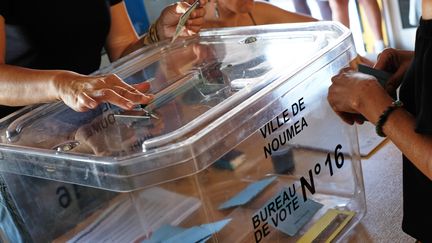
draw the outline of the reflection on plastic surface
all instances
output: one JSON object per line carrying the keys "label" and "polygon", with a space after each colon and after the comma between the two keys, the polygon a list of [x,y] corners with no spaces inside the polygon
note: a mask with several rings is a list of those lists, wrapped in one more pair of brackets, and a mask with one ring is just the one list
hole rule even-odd
{"label": "reflection on plastic surface", "polygon": [[[2,170],[16,173],[122,191],[132,190],[193,174],[205,168],[283,111],[287,97],[304,91],[295,91],[296,87],[314,73],[320,73],[325,76],[330,76],[355,56],[349,32],[336,23],[315,23],[310,24],[273,25],[242,28],[230,28],[203,32],[200,37],[185,39],[171,44],[164,42],[153,48],[144,48],[102,70],[97,73],[113,72],[129,83],[149,82],[156,98],[149,104],[131,111],[125,111],[113,106],[105,104],[92,111],[78,114],[60,103],[44,105],[32,111],[22,110],[18,116],[2,119],[0,133],[2,138],[0,148],[7,162],[0,165]],[[324,83],[314,95],[320,96],[328,83]]]}

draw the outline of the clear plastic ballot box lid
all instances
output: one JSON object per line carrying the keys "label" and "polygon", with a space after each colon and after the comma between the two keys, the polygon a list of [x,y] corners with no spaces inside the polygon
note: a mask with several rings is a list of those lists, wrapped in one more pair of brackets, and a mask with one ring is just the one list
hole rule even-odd
{"label": "clear plastic ballot box lid", "polygon": [[[26,107],[1,120],[0,127],[0,171],[83,185],[115,191],[130,191],[155,185],[199,173],[253,134],[258,134],[256,150],[266,157],[274,158],[284,151],[284,145],[328,152],[327,160],[317,161],[310,173],[335,173],[342,167],[344,159],[352,164],[354,181],[362,181],[357,171],[359,159],[357,137],[355,127],[346,125],[330,109],[326,99],[330,78],[357,56],[349,30],[334,22],[303,23],[206,30],[196,37],[183,39],[175,42],[165,41],[153,46],[143,48],[99,71],[94,74],[114,73],[130,84],[149,82],[155,98],[149,105],[138,105],[134,110],[126,111],[112,105],[104,104],[94,110],[86,112],[76,112],[61,103],[46,104]],[[314,185],[308,180],[309,190]]]}

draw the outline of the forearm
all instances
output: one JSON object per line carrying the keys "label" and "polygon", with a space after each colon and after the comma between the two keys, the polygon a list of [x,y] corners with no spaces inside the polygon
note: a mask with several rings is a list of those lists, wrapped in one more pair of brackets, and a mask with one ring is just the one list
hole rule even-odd
{"label": "forearm", "polygon": [[397,109],[391,114],[383,127],[383,131],[402,152],[422,173],[432,180],[432,136],[420,134],[415,132],[415,118],[403,108],[401,109]]}
{"label": "forearm", "polygon": [[158,42],[159,41],[159,37],[156,28],[156,23],[155,23],[151,25],[147,33],[142,36],[136,41],[128,46],[124,51],[121,56],[125,56],[145,46],[153,44]]}
{"label": "forearm", "polygon": [[[393,100],[374,77],[366,74],[360,73],[350,68],[345,68],[331,79],[332,84],[329,88],[328,99],[329,103],[332,108],[343,120],[349,124],[353,124],[353,122],[361,122],[356,115],[360,114],[369,121],[374,124],[381,123],[378,127],[378,131],[382,131],[412,162],[422,173],[432,180],[432,135],[419,134],[415,131],[416,123],[415,117],[402,107],[393,107],[393,110],[388,110],[392,104]],[[390,55],[383,52],[384,58],[392,58],[392,62],[381,61],[376,65],[387,66],[381,64],[397,64],[401,64],[395,61],[398,55]],[[396,72],[404,71],[405,69],[398,68]]]}
{"label": "forearm", "polygon": [[41,103],[52,102],[58,99],[54,83],[55,77],[63,71],[58,71],[54,70],[50,71],[34,70],[10,65],[0,64],[0,91],[0,104],[10,106],[22,106],[37,103]]}
{"label": "forearm", "polygon": [[[144,46],[155,43],[161,40],[171,39],[174,34],[180,17],[190,6],[190,4],[194,2],[193,0],[188,0],[169,5],[162,11],[160,16],[155,23],[151,25],[147,33],[143,36],[139,38],[135,32],[133,27],[127,15],[127,12],[124,3],[114,5],[111,9],[111,13],[112,17],[110,33],[107,39],[106,47],[111,61],[114,61],[121,57],[126,55]],[[200,30],[204,20],[205,11],[204,6],[206,2],[205,0],[200,0],[200,4],[191,14],[185,26],[185,29],[181,32],[180,36],[189,36],[195,34]]]}
{"label": "forearm", "polygon": [[[432,180],[432,136],[420,134],[415,132],[415,118],[407,111],[402,107],[400,108],[396,108],[388,117],[382,128],[384,133],[402,152],[406,157],[410,159],[417,168],[424,174]],[[363,82],[363,85],[359,87],[359,92],[364,94],[358,103],[358,111],[371,122],[376,125],[380,116],[392,103],[392,98],[382,89],[373,88],[374,83],[370,82]]]}
{"label": "forearm", "polygon": [[428,19],[432,19],[432,0],[423,0],[422,3],[422,18],[426,20]]}
{"label": "forearm", "polygon": [[279,21],[283,21],[284,23],[288,23],[307,22],[313,22],[318,21],[318,20],[310,16],[292,12],[284,12],[286,13],[282,15],[277,18],[278,20]]}
{"label": "forearm", "polygon": [[256,22],[258,22],[265,24],[290,23],[307,22],[318,21],[313,17],[301,14],[288,11],[278,7],[270,3],[266,2],[256,1],[254,10],[252,14],[260,19]]}

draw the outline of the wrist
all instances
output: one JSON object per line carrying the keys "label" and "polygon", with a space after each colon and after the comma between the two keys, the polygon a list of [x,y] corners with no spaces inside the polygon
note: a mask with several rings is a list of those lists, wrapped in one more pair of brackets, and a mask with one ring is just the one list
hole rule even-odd
{"label": "wrist", "polygon": [[149,31],[150,37],[153,43],[159,42],[160,41],[159,30],[159,26],[160,22],[158,18],[149,28]]}
{"label": "wrist", "polygon": [[156,20],[156,22],[150,25],[149,29],[148,30],[143,39],[143,44],[144,46],[153,44],[159,42],[160,38],[159,39],[158,29],[157,25],[158,25],[159,20]]}
{"label": "wrist", "polygon": [[58,101],[61,100],[62,84],[64,81],[67,71],[58,71],[50,82],[50,89],[49,93],[54,95],[54,99]]}
{"label": "wrist", "polygon": [[393,101],[382,113],[379,117],[377,122],[376,123],[375,129],[378,136],[385,137],[386,137],[386,135],[383,130],[383,127],[387,121],[390,115],[397,109],[403,106],[403,104],[401,101],[397,100],[395,101]]}
{"label": "wrist", "polygon": [[360,94],[356,105],[356,110],[370,121],[375,125],[379,117],[384,109],[385,109],[391,104],[393,100],[387,93],[379,84],[377,80],[371,80],[368,82],[364,82],[365,86],[359,89]]}
{"label": "wrist", "polygon": [[65,87],[65,83],[73,84],[74,76],[80,75],[76,73],[71,71],[67,71],[59,70],[53,77],[53,78],[50,82],[50,88],[49,90],[50,94],[53,94],[55,100],[59,101],[62,100],[63,95],[66,91]]}

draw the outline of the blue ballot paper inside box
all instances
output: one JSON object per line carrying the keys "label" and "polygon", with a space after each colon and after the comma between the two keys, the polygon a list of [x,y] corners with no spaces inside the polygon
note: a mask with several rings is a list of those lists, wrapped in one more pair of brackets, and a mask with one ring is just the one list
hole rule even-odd
{"label": "blue ballot paper inside box", "polygon": [[[308,223],[315,214],[315,213],[324,205],[310,198],[305,201],[297,195],[294,188],[283,188],[266,202],[261,209],[260,209],[253,215],[252,220],[255,231],[255,239],[262,238],[264,234],[269,231],[266,225],[270,225],[280,231],[290,236],[295,236],[301,227]],[[275,176],[253,182],[241,191],[219,206],[218,210],[222,210],[245,205],[260,195],[271,183],[275,181],[277,177]]]}
{"label": "blue ballot paper inside box", "polygon": [[[20,118],[29,113],[30,120],[11,118],[2,120],[0,131],[4,134],[8,128],[20,128],[16,142],[2,137],[0,148],[1,169],[9,172],[126,193],[133,196],[135,192],[160,185],[164,192],[154,196],[155,191],[146,191],[145,200],[158,208],[146,207],[134,200],[130,200],[130,208],[119,206],[118,210],[129,210],[126,215],[112,209],[119,222],[136,225],[137,235],[153,233],[155,237],[165,227],[172,233],[163,233],[178,242],[194,234],[193,242],[205,241],[209,237],[219,242],[250,242],[262,232],[264,223],[271,230],[271,234],[262,236],[261,243],[277,238],[284,242],[295,242],[325,210],[319,210],[312,219],[308,218],[319,205],[312,201],[323,203],[325,208],[343,207],[357,213],[340,234],[346,234],[361,218],[365,211],[361,169],[355,128],[344,124],[330,108],[326,99],[330,78],[356,56],[348,30],[337,23],[316,22],[312,24],[257,26],[245,28],[204,31],[197,37],[183,39],[173,44],[160,43],[160,48],[143,49],[106,70],[128,81],[134,78],[138,81],[154,78],[154,84],[162,84],[152,105],[161,119],[114,118],[113,109],[98,115],[102,119],[93,119],[93,113],[78,114],[58,105],[44,105],[45,115],[39,116],[39,110],[26,110],[19,113]],[[282,209],[268,217],[266,222],[260,224],[254,219],[261,208],[271,209],[280,202],[279,196],[283,187],[300,181],[312,200],[294,210],[306,209],[308,217],[299,217],[299,222],[307,222],[285,227],[284,223],[289,222]],[[254,147],[253,160],[245,160],[237,169],[231,164],[228,170],[216,169],[213,163],[247,139],[252,139],[254,146],[272,146],[270,157],[264,157],[263,147]],[[180,58],[172,54],[190,53],[192,45],[205,46],[215,52],[214,59],[197,64],[188,62],[181,66],[180,73],[170,76],[172,70],[158,69],[163,64],[172,61],[182,64]],[[263,134],[258,131],[286,110],[290,111],[293,103],[304,99],[305,109],[279,129],[273,136]],[[80,143],[89,146],[72,149],[53,150],[69,140],[75,128],[87,132]],[[301,150],[293,154],[291,150],[282,151],[277,143],[282,141],[283,135],[296,134],[289,139]],[[108,224],[97,224],[103,237],[130,229],[114,222],[112,230],[106,230]],[[223,219],[232,219],[223,229],[202,230],[207,225]],[[24,219],[25,227],[37,229],[44,234],[51,228],[43,224],[33,225]],[[164,190],[188,197],[180,197],[184,207],[168,198],[171,194]],[[307,125],[297,133],[296,122],[306,120]],[[336,144],[341,144],[342,151],[335,151]],[[43,212],[54,217],[53,209]],[[279,178],[271,180],[271,175],[276,173]],[[224,187],[223,193],[212,190]],[[132,234],[121,234],[122,240]],[[144,218],[149,224],[139,225]],[[66,121],[69,127],[64,133]],[[29,206],[36,202],[29,200]],[[173,214],[167,208],[175,209]],[[23,121],[22,126],[14,126]],[[44,218],[37,214],[34,218]]]}
{"label": "blue ballot paper inside box", "polygon": [[142,241],[142,243],[157,243],[162,242],[166,243],[187,242],[206,242],[213,234],[218,232],[224,228],[232,219],[225,219],[216,222],[195,226],[188,228],[176,227],[178,226],[165,225],[161,227],[153,233],[149,239]]}
{"label": "blue ballot paper inside box", "polygon": [[276,175],[272,177],[267,178],[254,182],[250,183],[248,186],[238,193],[232,197],[227,201],[220,205],[218,209],[222,210],[238,206],[241,206],[246,204],[252,200],[256,197],[267,187],[276,179]]}
{"label": "blue ballot paper inside box", "polygon": [[[314,200],[309,198],[306,202],[300,199],[297,194],[290,194],[289,188],[285,188],[265,203],[264,206],[255,213],[252,218],[254,229],[254,236],[255,242],[259,242],[275,230],[283,233],[291,237],[295,237],[303,226],[305,226],[323,206],[323,204],[319,203]],[[274,228],[272,229],[268,226],[270,225]],[[280,207],[276,206],[278,203]]]}

